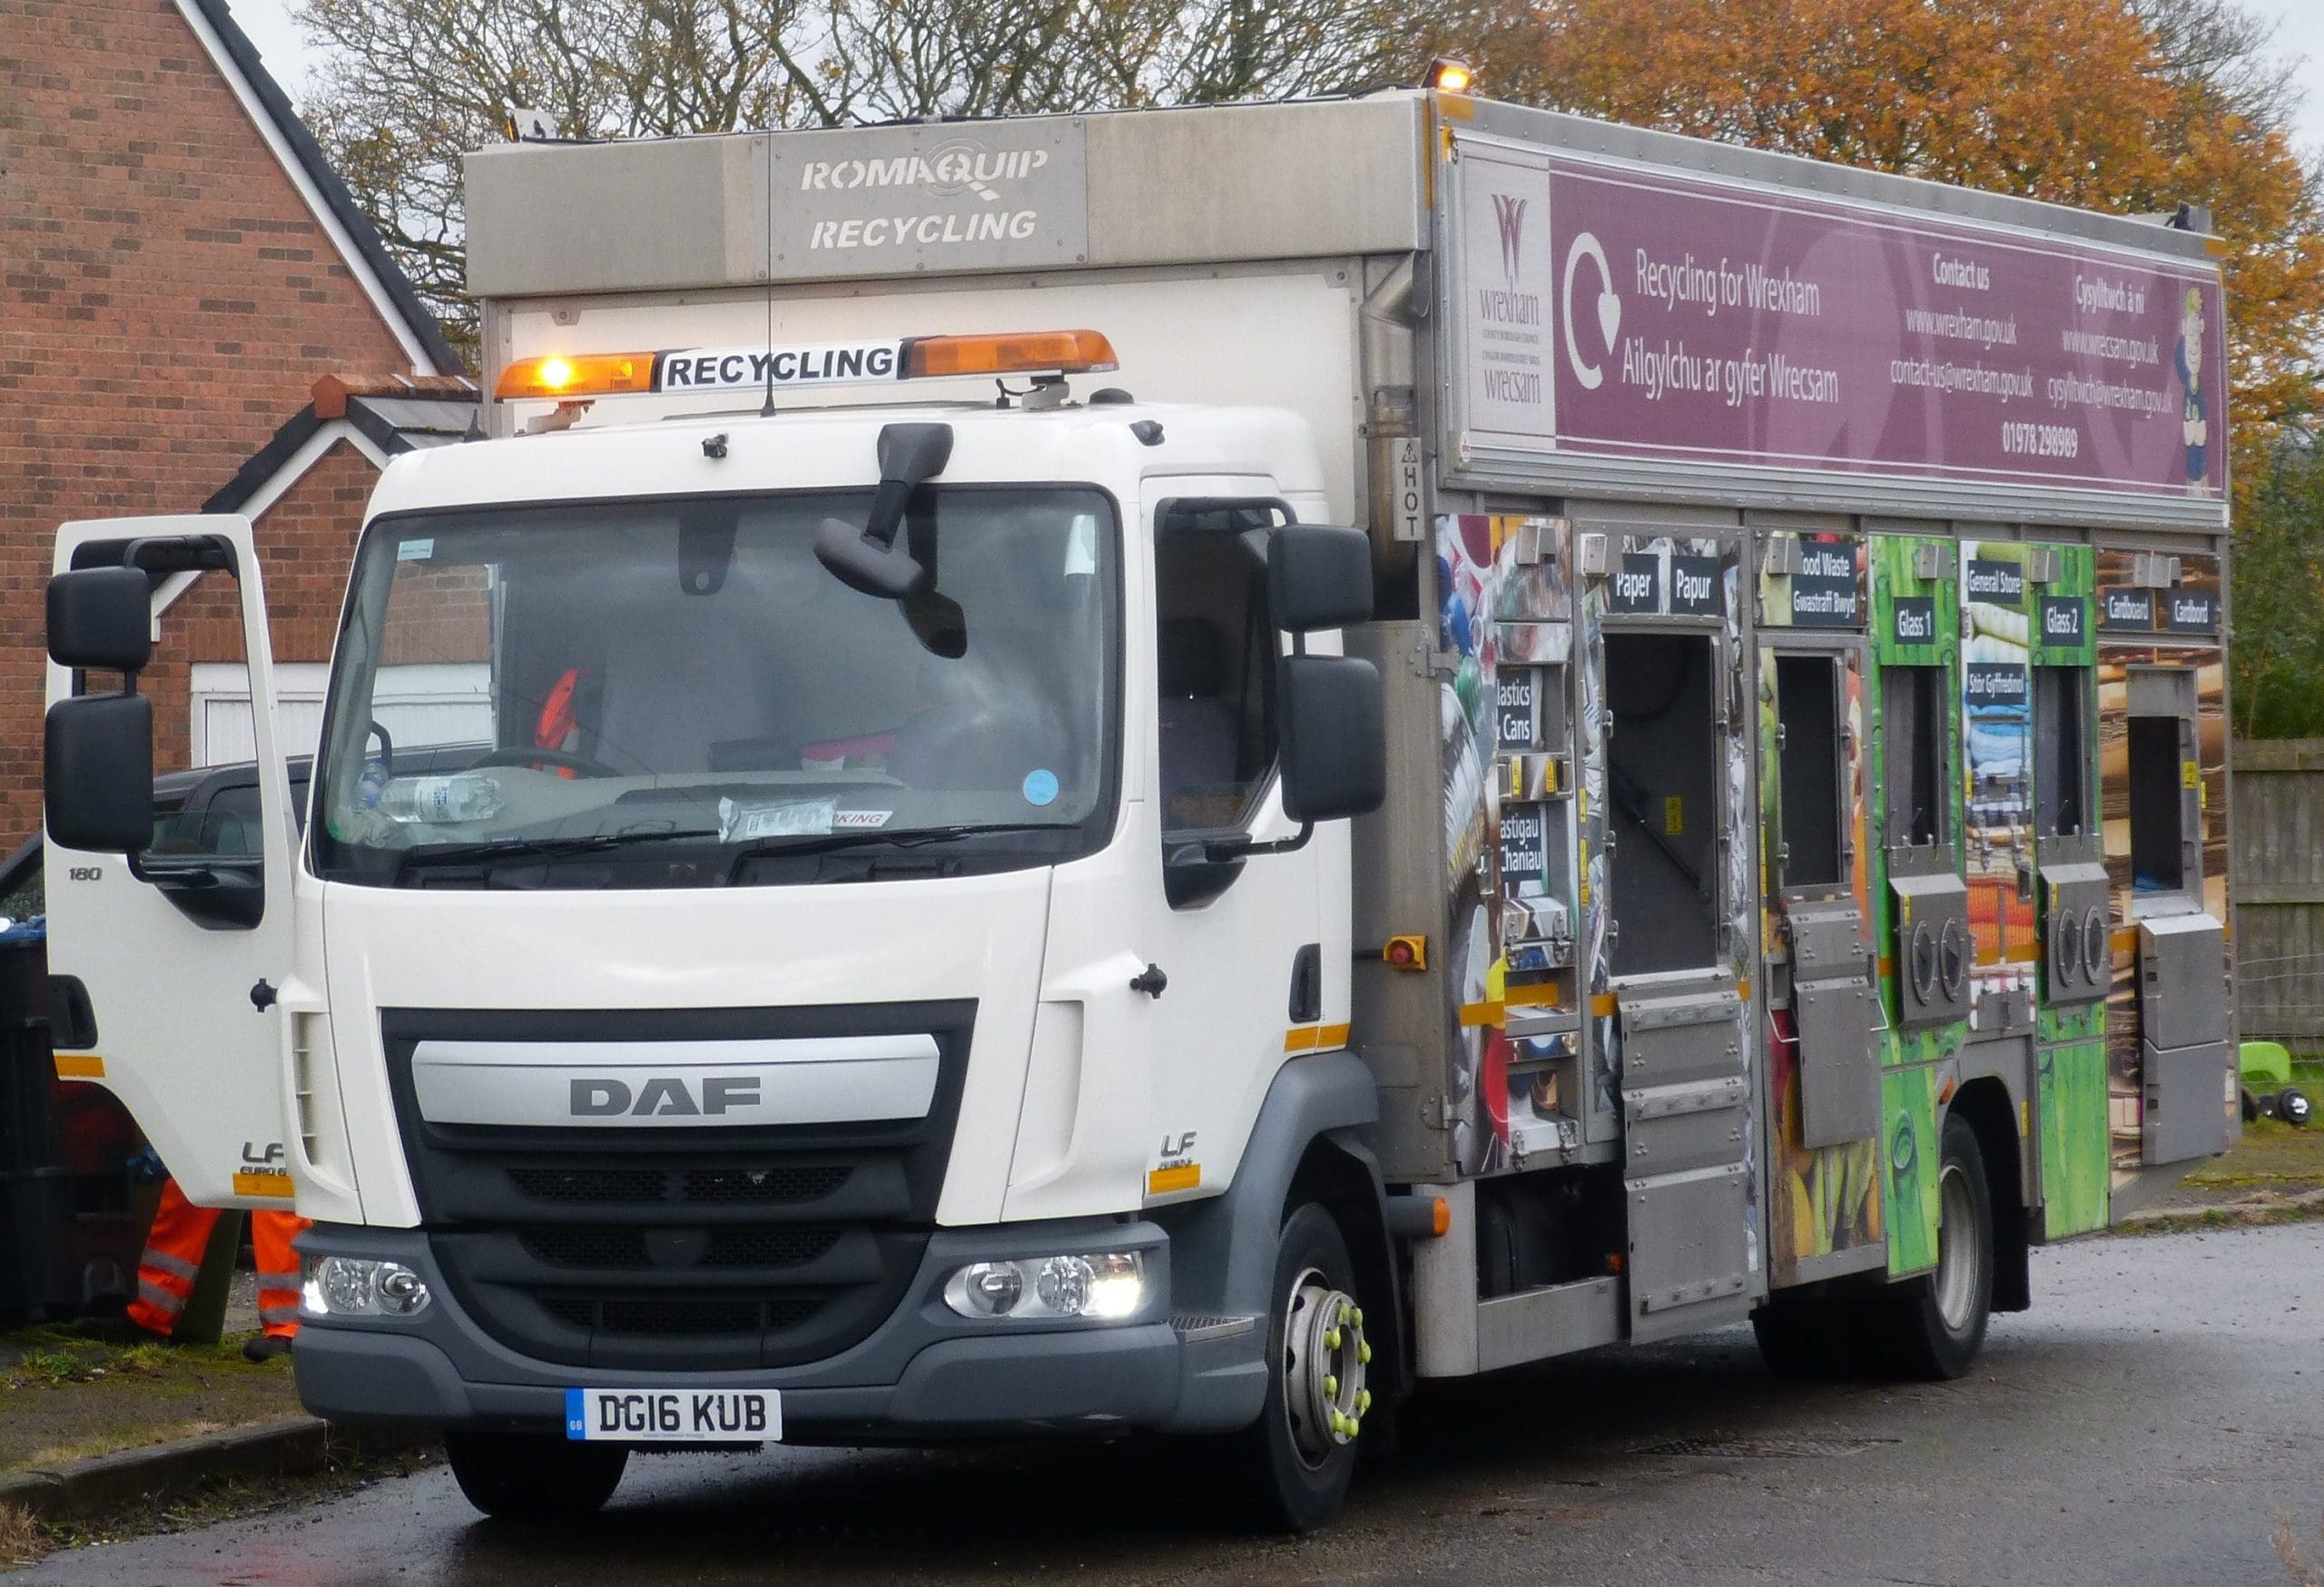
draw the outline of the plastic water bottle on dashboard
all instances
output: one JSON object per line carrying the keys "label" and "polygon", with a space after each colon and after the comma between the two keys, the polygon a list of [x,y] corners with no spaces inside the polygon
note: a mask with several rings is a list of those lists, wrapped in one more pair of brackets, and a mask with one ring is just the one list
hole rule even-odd
{"label": "plastic water bottle on dashboard", "polygon": [[499,781],[472,773],[446,775],[392,779],[380,791],[377,809],[394,821],[409,823],[443,824],[488,820],[504,807]]}

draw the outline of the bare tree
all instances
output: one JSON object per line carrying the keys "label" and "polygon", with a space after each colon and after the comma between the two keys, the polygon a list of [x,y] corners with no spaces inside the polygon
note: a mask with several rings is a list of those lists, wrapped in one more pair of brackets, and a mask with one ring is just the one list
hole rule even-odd
{"label": "bare tree", "polygon": [[1333,92],[1392,80],[1410,70],[1422,32],[1418,0],[303,0],[295,16],[323,57],[305,113],[357,198],[456,340],[473,335],[473,310],[465,296],[460,155],[497,137],[510,105],[543,109],[571,136],[625,137],[1103,108]]}
{"label": "bare tree", "polygon": [[2244,0],[2127,0],[2127,9],[2146,26],[2167,79],[2181,84],[2199,84],[2256,133],[2288,132],[2296,121],[2305,94],[2297,81],[2299,60],[2278,49],[2279,24],[2248,10]]}

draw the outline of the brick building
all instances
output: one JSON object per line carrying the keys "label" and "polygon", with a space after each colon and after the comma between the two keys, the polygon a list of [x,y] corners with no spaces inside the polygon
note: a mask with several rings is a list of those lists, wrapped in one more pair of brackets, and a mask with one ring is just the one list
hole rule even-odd
{"label": "brick building", "polygon": [[[458,360],[220,0],[0,0],[0,841],[26,834],[39,824],[44,583],[55,525],[77,518],[254,508],[270,582],[270,626],[278,660],[311,668],[326,660],[356,520],[381,460],[402,443],[384,445],[347,417],[370,401],[465,401]],[[157,767],[185,764],[196,735],[191,671],[156,668]],[[194,631],[192,661],[241,655],[238,633],[212,642]],[[410,435],[436,439],[443,413],[419,416]],[[281,437],[311,425],[288,452]]]}

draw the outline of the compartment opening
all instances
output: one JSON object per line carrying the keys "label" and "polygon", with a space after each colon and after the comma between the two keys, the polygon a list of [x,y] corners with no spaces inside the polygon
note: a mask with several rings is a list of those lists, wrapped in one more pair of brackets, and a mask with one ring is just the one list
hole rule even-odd
{"label": "compartment opening", "polygon": [[2090,669],[2083,666],[2043,666],[2034,668],[2034,683],[2035,800],[2036,833],[2043,836],[2079,836],[2093,830],[2087,804],[2087,744],[2084,737]]}
{"label": "compartment opening", "polygon": [[1837,663],[1827,656],[1779,656],[1775,659],[1780,792],[1779,836],[1784,850],[1779,885],[1789,888],[1837,885],[1843,879],[1841,788],[1843,774]]}
{"label": "compartment opening", "polygon": [[1944,770],[1943,732],[1957,729],[1945,707],[1945,667],[1933,665],[1891,665],[1882,675],[1886,840],[1889,844],[1932,845],[1948,842],[1952,802]]}
{"label": "compartment opening", "polygon": [[2180,720],[2166,716],[2132,716],[2128,724],[2128,774],[2133,892],[2142,893],[2181,890],[2188,883],[2184,872],[2185,803]]}
{"label": "compartment opening", "polygon": [[1609,865],[1609,906],[1616,930],[1610,955],[1613,974],[1637,974],[1714,964],[1718,956],[1717,778],[1721,762],[1713,710],[1711,636],[1700,632],[1610,633],[1604,646],[1609,728],[1607,818],[1612,839]]}

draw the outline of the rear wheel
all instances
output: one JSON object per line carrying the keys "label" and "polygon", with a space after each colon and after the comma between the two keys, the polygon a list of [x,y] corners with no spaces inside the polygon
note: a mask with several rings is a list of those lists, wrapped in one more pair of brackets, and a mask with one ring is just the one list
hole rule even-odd
{"label": "rear wheel", "polygon": [[512,1520],[575,1520],[596,1513],[610,1499],[623,1474],[630,1451],[623,1445],[567,1440],[551,1434],[446,1433],[448,1461],[461,1492],[477,1509],[491,1518]]}
{"label": "rear wheel", "polygon": [[1373,1351],[1364,1328],[1364,1308],[1344,1237],[1325,1208],[1310,1202],[1298,1208],[1285,1223],[1279,1239],[1269,1320],[1267,1390],[1260,1418],[1240,1435],[1242,1493],[1258,1523],[1276,1530],[1305,1532],[1327,1523],[1344,1505],[1357,1462],[1357,1439],[1373,1402],[1367,1384]]}
{"label": "rear wheel", "polygon": [[1880,1299],[1876,1323],[1894,1367],[1904,1375],[1935,1379],[1955,1378],[1966,1372],[1983,1345],[1992,1304],[1994,1267],[1994,1216],[1982,1150],[1971,1124],[1955,1114],[1945,1120],[1938,1182],[1939,1217],[1937,1265],[1933,1271],[1889,1286]]}

